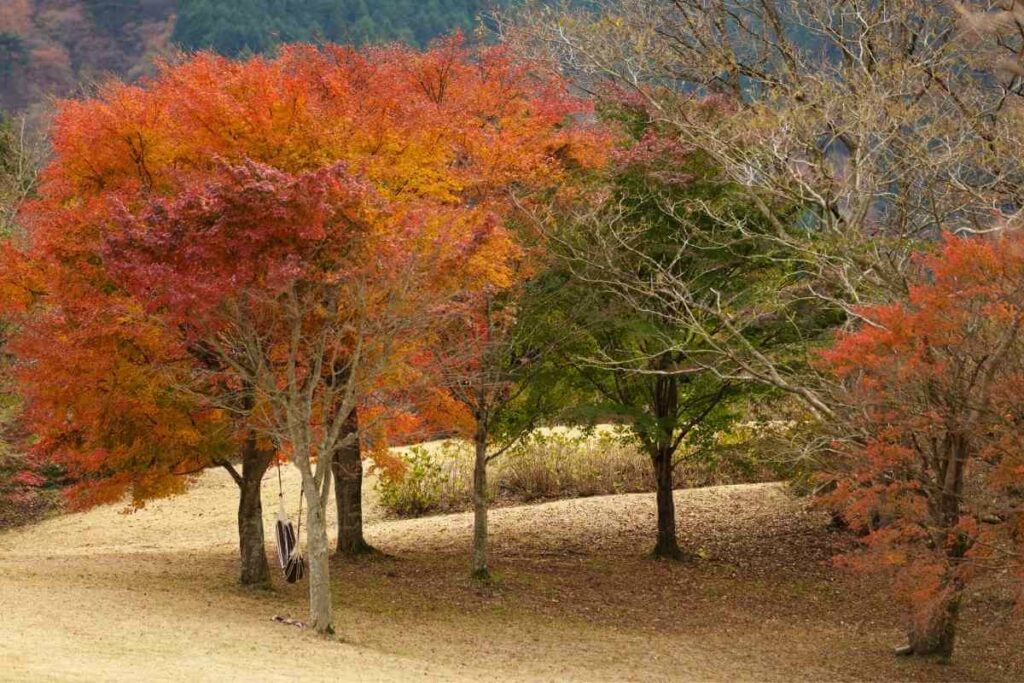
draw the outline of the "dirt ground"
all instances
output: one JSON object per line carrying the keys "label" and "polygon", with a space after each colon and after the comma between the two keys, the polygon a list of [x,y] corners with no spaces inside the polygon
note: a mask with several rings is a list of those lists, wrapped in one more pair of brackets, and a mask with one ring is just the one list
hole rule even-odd
{"label": "dirt ground", "polygon": [[[0,534],[0,680],[165,680],[676,680],[689,681],[782,680],[1024,680],[1024,619],[1011,613],[1009,601],[978,593],[967,608],[956,662],[950,665],[895,659],[889,652],[900,640],[900,610],[877,584],[833,570],[828,559],[846,541],[775,483],[677,491],[681,539],[701,559],[693,564],[655,562],[644,558],[655,525],[653,495],[609,496],[495,510],[492,517],[494,585],[483,588],[467,580],[471,517],[463,514],[399,521],[385,519],[370,499],[367,512],[367,539],[387,555],[333,566],[338,638],[327,642],[306,631],[271,621],[274,615],[305,618],[305,584],[290,586],[278,580],[273,591],[249,592],[236,587],[235,487],[225,472],[209,472],[189,494],[154,503],[130,516],[111,506]],[[276,506],[276,473],[270,472],[265,487],[265,514],[269,526]],[[286,500],[293,514],[297,503],[297,476],[285,473]]]}

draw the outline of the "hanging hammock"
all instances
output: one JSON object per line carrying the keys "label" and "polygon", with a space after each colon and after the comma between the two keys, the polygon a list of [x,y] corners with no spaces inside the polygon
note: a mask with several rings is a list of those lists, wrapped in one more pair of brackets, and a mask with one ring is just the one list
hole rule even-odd
{"label": "hanging hammock", "polygon": [[302,579],[305,573],[305,561],[299,549],[299,537],[301,530],[301,519],[303,492],[300,488],[298,526],[294,527],[286,515],[283,500],[283,489],[281,480],[280,463],[278,463],[279,491],[279,502],[276,526],[276,538],[277,552],[280,566],[288,583],[294,583]]}

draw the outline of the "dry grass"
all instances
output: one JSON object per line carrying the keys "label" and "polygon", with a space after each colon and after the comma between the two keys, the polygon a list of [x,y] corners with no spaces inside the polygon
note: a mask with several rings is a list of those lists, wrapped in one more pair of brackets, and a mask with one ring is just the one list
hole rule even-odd
{"label": "dry grass", "polygon": [[[1024,657],[1018,642],[1023,623],[996,603],[974,599],[965,616],[965,634],[956,663],[950,666],[893,659],[888,649],[900,640],[899,613],[881,590],[833,571],[827,560],[844,541],[775,484],[677,491],[682,541],[707,559],[690,566],[645,560],[655,508],[650,494],[599,497],[496,510],[492,515],[496,584],[482,587],[466,579],[471,522],[469,514],[386,521],[372,500],[368,510],[367,538],[391,556],[335,566],[338,641],[327,641],[270,620],[274,614],[304,617],[305,587],[278,584],[273,592],[248,593],[235,587],[234,489],[225,473],[211,472],[186,496],[159,502],[129,517],[110,507],[50,520],[30,528],[0,534],[0,647],[4,680],[642,680],[1024,680]],[[296,504],[297,477],[287,472],[288,504]],[[268,480],[267,519],[271,517],[272,488]]]}
{"label": "dry grass", "polygon": [[[562,427],[537,429],[492,463],[488,469],[488,493],[493,505],[504,506],[541,501],[627,493],[654,492],[655,486],[652,467],[649,458],[623,429],[603,424],[592,433]],[[413,517],[426,514],[469,510],[472,505],[473,457],[472,444],[457,440],[447,440],[401,449],[399,457],[405,468],[389,468],[381,471],[377,486],[381,504],[389,512],[400,517]],[[681,454],[673,477],[677,488],[772,481],[779,478],[779,472],[768,463],[751,458],[745,444],[723,445],[711,454]]]}

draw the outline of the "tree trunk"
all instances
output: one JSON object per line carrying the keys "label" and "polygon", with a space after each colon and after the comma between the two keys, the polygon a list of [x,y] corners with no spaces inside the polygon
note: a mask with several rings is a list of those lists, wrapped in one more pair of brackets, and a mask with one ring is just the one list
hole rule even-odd
{"label": "tree trunk", "polygon": [[473,484],[474,523],[472,576],[476,579],[485,580],[490,578],[487,559],[488,547],[488,520],[486,434],[478,430],[475,440],[475,458]]}
{"label": "tree trunk", "polygon": [[652,553],[653,557],[660,558],[678,560],[683,558],[683,554],[678,545],[676,530],[675,507],[673,495],[673,485],[672,454],[669,449],[659,447],[652,459],[656,482],[657,520],[657,541]]}
{"label": "tree trunk", "polygon": [[948,661],[953,654],[961,602],[961,589],[951,588],[925,613],[914,617],[908,632],[908,645],[899,653],[925,657],[937,657]]}
{"label": "tree trunk", "polygon": [[362,491],[363,471],[358,433],[358,413],[353,409],[344,426],[343,438],[350,435],[356,435],[355,441],[337,451],[332,465],[333,469],[338,526],[336,557],[350,557],[374,552],[374,548],[365,541],[363,534],[362,501]]}
{"label": "tree trunk", "polygon": [[330,586],[329,547],[324,507],[321,502],[317,485],[307,463],[305,468],[301,468],[303,489],[307,505],[307,538],[310,615],[310,626],[319,633],[325,635],[334,633],[332,603]]}
{"label": "tree trunk", "polygon": [[947,565],[938,597],[920,613],[912,615],[907,646],[896,651],[901,654],[949,659],[953,652],[964,584],[957,572],[972,543],[972,538],[958,529],[966,465],[971,454],[970,441],[964,434],[954,434],[947,437],[943,471],[937,472],[939,486],[929,500],[929,514],[932,530],[932,541],[936,551],[943,553]]}
{"label": "tree trunk", "polygon": [[240,582],[243,586],[260,587],[269,586],[269,567],[266,556],[261,495],[262,479],[268,468],[274,455],[273,451],[261,451],[257,446],[255,435],[250,434],[243,446],[241,479],[237,481],[240,491],[238,512],[237,516],[241,565],[240,570]]}
{"label": "tree trunk", "polygon": [[[679,408],[678,399],[679,389],[677,376],[670,374],[656,375],[652,396],[652,412],[657,421],[658,435],[648,443],[656,482],[657,522],[657,541],[652,553],[652,557],[677,560],[684,557],[678,545],[676,534],[675,505],[673,495],[673,474],[674,438],[677,428]],[[657,367],[665,371],[672,361],[670,355],[664,354],[657,359]]]}

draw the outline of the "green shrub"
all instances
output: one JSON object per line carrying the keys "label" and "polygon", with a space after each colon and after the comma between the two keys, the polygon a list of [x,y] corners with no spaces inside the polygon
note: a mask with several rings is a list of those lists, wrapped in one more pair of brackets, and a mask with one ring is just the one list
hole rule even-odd
{"label": "green shrub", "polygon": [[377,482],[377,488],[382,506],[394,515],[405,517],[465,509],[472,503],[471,488],[466,482],[472,482],[472,458],[461,452],[467,448],[459,442],[449,441],[431,449],[421,446],[410,447],[399,457],[405,467],[396,469],[392,468],[380,471]]}

